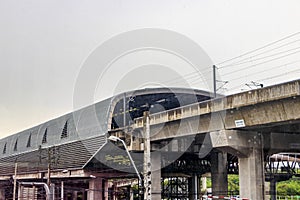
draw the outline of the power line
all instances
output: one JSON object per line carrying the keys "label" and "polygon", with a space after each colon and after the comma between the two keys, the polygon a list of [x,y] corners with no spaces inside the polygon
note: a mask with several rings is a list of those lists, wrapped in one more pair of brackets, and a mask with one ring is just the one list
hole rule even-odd
{"label": "power line", "polygon": [[[294,73],[299,71],[300,73],[300,69],[298,69],[288,72],[273,76],[270,76],[263,79],[256,80],[255,82],[259,82],[269,80],[283,76],[293,73]],[[233,87],[228,90],[234,90],[241,87],[243,85],[239,85],[234,87]]]}
{"label": "power line", "polygon": [[229,82],[233,81],[246,78],[247,77],[257,74],[262,74],[260,73],[264,72],[274,69],[278,69],[282,67],[285,67],[292,64],[300,62],[300,60],[298,60],[291,62],[287,63],[277,66],[267,69],[259,71],[257,71],[254,73],[248,74],[245,76],[240,77],[228,80],[231,81]]}
{"label": "power line", "polygon": [[267,44],[263,46],[247,52],[238,56],[232,58],[221,62],[216,64],[216,65],[220,65],[227,62],[231,61],[244,56],[252,53],[265,48],[269,46],[273,45],[279,42],[295,36],[299,34],[300,34],[300,32],[296,32],[296,33],[290,35],[275,41]]}
{"label": "power line", "polygon": [[[285,53],[299,49],[300,49],[300,47],[298,47],[284,51],[282,51],[277,53],[262,57],[257,58],[249,61],[241,62],[237,62],[232,64],[226,65],[222,67],[220,67],[220,69],[227,68],[233,66],[241,65],[246,64],[252,62],[253,62],[267,58],[271,57]],[[250,59],[250,58],[251,57],[247,58]]]}
{"label": "power line", "polygon": [[[274,50],[279,49],[285,46],[288,46],[289,45],[297,42],[300,41],[300,39],[296,40],[294,40],[294,41],[286,43],[280,46],[267,50],[257,54],[251,56],[246,58],[242,59],[241,60],[234,63],[232,64],[236,64],[246,60],[248,60],[254,57],[264,54],[268,52],[270,52]],[[220,67],[218,68],[221,69],[228,67],[227,66],[227,65]],[[229,65],[231,65],[230,63]]]}
{"label": "power line", "polygon": [[235,71],[228,73],[226,73],[222,76],[226,76],[234,73],[240,72],[242,70],[249,69],[259,65],[274,61],[275,60],[276,60],[292,55],[298,53],[300,53],[300,51],[297,51],[286,55],[274,58],[263,62],[251,65]]}
{"label": "power line", "polygon": [[283,76],[293,73],[298,72],[299,71],[300,73],[300,69],[297,69],[289,72],[287,72],[277,75],[262,79],[256,81],[262,81],[269,80]]}
{"label": "power line", "polygon": [[[191,79],[200,77],[201,73],[200,75],[199,73],[207,72],[205,74],[210,72],[213,69],[208,68],[202,71],[195,71],[185,74],[181,76],[178,76],[174,78],[164,81],[163,83],[168,84],[182,83]],[[180,81],[177,79],[181,79]]]}

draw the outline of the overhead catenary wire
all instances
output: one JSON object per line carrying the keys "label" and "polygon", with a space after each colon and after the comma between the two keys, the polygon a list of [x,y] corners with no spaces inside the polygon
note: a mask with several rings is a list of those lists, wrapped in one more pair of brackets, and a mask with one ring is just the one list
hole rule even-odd
{"label": "overhead catenary wire", "polygon": [[300,71],[300,69],[295,69],[297,70],[294,70],[287,72],[277,75],[269,77],[262,79],[256,80],[259,82],[260,81],[264,81],[276,78],[287,75],[293,73],[299,73]]}
{"label": "overhead catenary wire", "polygon": [[297,33],[294,33],[278,40],[274,41],[263,46],[247,52],[238,56],[234,57],[218,63],[215,65],[221,65],[223,64],[231,61],[245,56],[246,55],[248,55],[255,52],[270,46],[282,41],[290,38],[300,34],[300,32],[295,32]]}
{"label": "overhead catenary wire", "polygon": [[[174,78],[164,81],[163,83],[167,84],[174,83],[180,83],[194,78],[198,78],[199,76],[205,72],[205,74],[210,72],[211,71],[213,70],[210,68],[206,68],[205,70],[201,71],[195,71],[185,74],[181,76],[180,75]],[[181,79],[181,81],[178,81],[178,79]]]}
{"label": "overhead catenary wire", "polygon": [[[291,71],[287,72],[272,76],[267,77],[262,79],[256,80],[255,81],[255,82],[259,82],[273,79],[287,75],[293,73],[300,73],[300,69],[298,69]],[[237,86],[229,88],[230,91],[231,89],[231,91],[242,87],[244,85],[237,85]]]}
{"label": "overhead catenary wire", "polygon": [[227,80],[231,82],[233,81],[240,80],[238,79],[243,79],[250,76],[263,73],[264,72],[270,71],[270,70],[274,69],[278,69],[284,67],[286,67],[292,64],[299,63],[300,61],[300,60],[296,60],[296,61],[291,62],[280,65],[277,65],[277,66],[265,69],[256,71],[253,73],[248,74],[244,76],[240,76],[236,78]]}
{"label": "overhead catenary wire", "polygon": [[[232,74],[253,68],[260,65],[264,64],[290,56],[295,54],[300,53],[300,51],[294,51],[299,49],[300,47],[293,48],[268,55],[260,57],[259,56],[267,53],[295,43],[300,41],[300,38],[292,41],[286,42],[283,45],[282,43],[278,46],[261,51],[266,48],[288,39],[296,36],[300,34],[300,32],[295,32],[297,33],[292,34],[263,46],[247,52],[243,54],[216,64],[219,65],[217,69],[222,69],[233,66],[241,65],[246,65],[246,66],[238,69],[234,71],[223,74],[218,73],[222,76],[226,76],[226,80],[230,82],[235,80],[242,79],[240,77],[233,79],[228,79],[227,77]],[[211,76],[207,77],[212,70],[212,66],[207,66],[204,71],[198,71],[196,70],[192,72],[164,81],[161,83],[166,85],[171,84],[187,84],[191,85],[200,84],[206,83],[206,77],[211,81]],[[250,56],[233,63],[226,65],[222,66],[221,64],[240,58],[248,54]],[[249,74],[247,76],[254,74],[259,74],[256,69],[255,73]],[[256,55],[250,55],[251,54],[257,51],[261,52],[254,54]],[[294,62],[291,62],[280,66],[283,66],[288,64],[292,64]],[[257,63],[260,59],[262,62]],[[259,72],[267,71],[263,70]],[[247,65],[248,63],[251,65]],[[275,68],[277,67],[273,67],[273,69]],[[271,58],[273,59],[266,59]]]}
{"label": "overhead catenary wire", "polygon": [[295,47],[297,48],[294,48],[287,50],[275,53],[275,54],[268,55],[266,56],[253,59],[249,60],[250,61],[241,62],[237,62],[232,64],[226,65],[218,69],[222,69],[234,66],[241,65],[254,62],[260,60],[261,60],[272,57],[282,54],[292,51],[299,49],[300,49],[300,47]]}
{"label": "overhead catenary wire", "polygon": [[298,51],[288,54],[282,56],[267,60],[268,61],[264,61],[259,63],[244,67],[238,70],[231,72],[223,74],[223,76],[225,76],[233,74],[242,71],[240,70],[244,70],[252,68],[262,64],[268,63],[273,61],[276,60],[287,57],[291,55],[293,55],[299,53],[300,53],[300,51]]}
{"label": "overhead catenary wire", "polygon": [[[300,53],[300,51],[296,51],[300,48],[298,43],[300,39],[291,38],[300,34],[300,31],[295,33],[287,36],[278,40],[265,45],[259,48],[247,52],[243,54],[219,63],[218,70],[223,70],[223,69],[231,67],[231,70],[222,74],[221,72],[221,77],[225,77],[225,80],[227,80],[230,86],[231,82],[245,78],[250,81],[256,80],[255,79],[249,80],[249,76],[253,76],[257,74],[261,74],[262,72],[271,71],[272,69],[276,69],[299,62],[299,60],[294,61],[290,62],[274,67],[268,67],[267,69],[260,67],[256,67],[258,66],[276,61],[277,60],[281,60],[280,62],[287,60],[286,58],[294,55]],[[292,71],[289,67],[289,71],[279,75],[271,76],[266,77],[256,81],[259,82],[268,80],[287,75],[288,74],[297,73],[298,71],[297,69]],[[234,74],[242,72],[243,71],[247,72],[247,76],[240,76],[236,77]],[[235,87],[230,87],[229,86],[229,90],[233,90],[242,86],[242,84]],[[253,68],[258,69],[252,73],[248,70]],[[287,48],[283,48],[289,45],[294,45]],[[231,80],[230,78],[232,74],[233,78]],[[295,68],[295,65],[290,67]],[[227,65],[221,65],[225,63]],[[245,58],[246,54],[248,56]],[[227,63],[231,61],[231,63]],[[284,41],[289,40],[290,41]]]}
{"label": "overhead catenary wire", "polygon": [[289,45],[300,41],[300,39],[296,39],[298,40],[295,40],[291,42],[286,43],[277,47],[270,49],[267,50],[254,55],[252,55],[243,59],[240,60],[231,64],[230,64],[223,66],[219,67],[219,69],[223,69],[231,66],[232,65],[237,64],[241,62],[246,60],[253,59],[253,58],[266,53],[279,49],[285,46],[288,46]]}

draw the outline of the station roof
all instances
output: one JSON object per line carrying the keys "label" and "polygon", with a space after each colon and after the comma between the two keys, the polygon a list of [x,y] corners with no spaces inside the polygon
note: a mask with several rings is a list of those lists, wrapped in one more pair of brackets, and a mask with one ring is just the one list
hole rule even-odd
{"label": "station roof", "polygon": [[182,88],[151,88],[132,91],[120,94],[68,114],[62,116],[18,133],[7,137],[0,140],[0,174],[9,172],[6,169],[13,163],[17,161],[22,162],[27,170],[31,168],[36,168],[43,167],[43,163],[49,149],[56,151],[53,155],[59,155],[60,163],[56,168],[82,168],[93,158],[95,153],[107,142],[106,135],[111,127],[112,119],[115,107],[124,97],[136,101],[131,105],[142,107],[146,103],[154,104],[162,101],[162,99],[176,99],[178,105],[193,103],[209,99],[211,94],[205,91]]}

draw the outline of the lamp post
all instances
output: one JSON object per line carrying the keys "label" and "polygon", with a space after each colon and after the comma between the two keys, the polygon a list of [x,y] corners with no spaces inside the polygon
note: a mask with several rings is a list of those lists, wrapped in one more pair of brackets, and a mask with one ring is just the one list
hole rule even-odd
{"label": "lamp post", "polygon": [[115,136],[109,136],[109,138],[108,139],[115,142],[118,141],[120,141],[124,147],[129,158],[133,167],[134,167],[134,169],[138,177],[140,184],[142,183],[142,180],[138,170],[137,169],[135,164],[126,146],[125,142],[121,139]]}

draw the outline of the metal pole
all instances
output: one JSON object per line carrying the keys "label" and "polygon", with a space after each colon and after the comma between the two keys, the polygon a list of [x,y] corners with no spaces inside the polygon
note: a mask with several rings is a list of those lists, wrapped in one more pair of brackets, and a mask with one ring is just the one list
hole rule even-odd
{"label": "metal pole", "polygon": [[65,182],[61,181],[61,200],[65,199],[64,198],[64,183]]}
{"label": "metal pole", "polygon": [[216,83],[216,67],[217,66],[213,65],[213,87],[214,97],[215,99],[217,95],[216,94],[217,91],[216,86],[217,88]]}
{"label": "metal pole", "polygon": [[48,164],[48,168],[47,177],[47,184],[50,188],[51,181],[50,180],[50,170],[51,166],[49,162]]}
{"label": "metal pole", "polygon": [[55,184],[51,183],[50,186],[49,190],[50,188],[50,194],[49,197],[50,195],[50,200],[55,200]]}
{"label": "metal pole", "polygon": [[52,149],[48,148],[48,162],[47,177],[47,184],[50,188],[51,180],[50,181],[51,173],[50,175],[51,172],[51,150]]}
{"label": "metal pole", "polygon": [[150,122],[149,111],[145,111],[144,114],[144,192],[145,190],[144,196],[144,200],[151,200],[152,198],[151,192],[152,194],[151,187],[151,154],[150,149],[151,151],[150,140]]}
{"label": "metal pole", "polygon": [[124,94],[123,101],[123,113],[124,111],[123,118],[123,127],[127,126],[126,125],[126,94]]}
{"label": "metal pole", "polygon": [[16,198],[16,194],[17,180],[17,169],[18,165],[16,161],[15,165],[14,180],[13,196],[13,200],[17,199]]}
{"label": "metal pole", "polygon": [[135,171],[137,175],[140,182],[142,181],[142,180],[138,171],[130,154],[128,150],[124,141],[119,138],[116,137],[118,141],[122,142],[123,146],[124,146],[127,154],[130,160],[131,164],[132,164]]}
{"label": "metal pole", "polygon": [[18,200],[20,200],[22,196],[21,197],[21,192],[23,192],[23,186],[20,185],[22,184],[19,184],[18,189],[19,193],[18,191]]}
{"label": "metal pole", "polygon": [[126,145],[124,141],[121,139],[115,136],[113,136],[111,135],[108,139],[117,142],[115,141],[120,141],[124,147],[128,156],[133,167],[138,177],[139,181],[139,186],[142,182],[142,179],[138,170],[137,169],[137,168],[132,158]]}
{"label": "metal pole", "polygon": [[198,179],[197,174],[193,174],[193,178],[191,178],[195,180],[193,180],[194,182],[194,199],[198,199]]}

